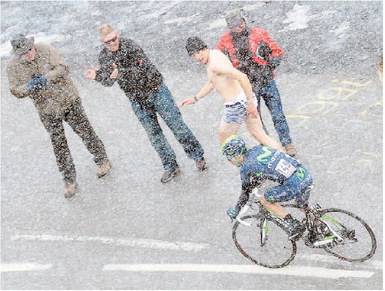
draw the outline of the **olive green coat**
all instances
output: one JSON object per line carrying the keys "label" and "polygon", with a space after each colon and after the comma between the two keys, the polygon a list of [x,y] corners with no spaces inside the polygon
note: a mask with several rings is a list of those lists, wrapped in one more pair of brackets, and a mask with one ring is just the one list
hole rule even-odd
{"label": "olive green coat", "polygon": [[[10,92],[15,96],[19,98],[30,97],[33,101],[40,115],[52,115],[57,117],[61,117],[66,109],[75,101],[79,99],[79,95],[77,90],[69,76],[69,69],[63,62],[63,60],[56,49],[51,46],[44,44],[34,44],[37,52],[35,59],[31,62],[24,60],[16,55],[9,61],[7,68],[7,72],[9,83]],[[37,74],[41,74],[47,77],[48,81],[47,87],[36,92],[31,92],[27,90],[27,83]]]}

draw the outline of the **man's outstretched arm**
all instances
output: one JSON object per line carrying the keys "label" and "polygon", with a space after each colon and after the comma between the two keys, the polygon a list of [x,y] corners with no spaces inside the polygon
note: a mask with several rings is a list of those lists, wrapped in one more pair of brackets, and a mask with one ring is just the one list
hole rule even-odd
{"label": "man's outstretched arm", "polygon": [[99,61],[100,67],[98,68],[94,68],[88,69],[85,73],[85,78],[99,82],[104,86],[110,87],[114,84],[117,78],[118,74],[116,65],[106,58],[106,57],[102,55],[100,56],[99,57]]}
{"label": "man's outstretched arm", "polygon": [[196,103],[199,100],[203,98],[209,94],[214,88],[214,87],[211,81],[209,81],[205,83],[205,84],[198,92],[194,97],[183,100],[179,105],[179,107],[181,107],[185,105],[188,105]]}

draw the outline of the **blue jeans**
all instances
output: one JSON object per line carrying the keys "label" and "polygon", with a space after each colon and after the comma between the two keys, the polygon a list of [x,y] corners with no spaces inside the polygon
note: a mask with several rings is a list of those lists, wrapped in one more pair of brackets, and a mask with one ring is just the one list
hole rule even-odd
{"label": "blue jeans", "polygon": [[261,96],[265,103],[271,114],[274,126],[278,134],[281,144],[285,146],[292,143],[291,137],[290,136],[288,124],[284,115],[280,96],[279,92],[277,88],[274,80],[271,80],[266,86],[261,88],[259,92],[255,92],[255,88],[253,85],[253,89],[258,101],[258,107],[260,112],[260,102]]}
{"label": "blue jeans", "polygon": [[178,167],[175,153],[166,139],[160,126],[157,117],[157,113],[160,115],[173,133],[175,137],[182,146],[188,157],[196,161],[203,159],[204,150],[199,142],[185,123],[180,112],[173,99],[173,97],[166,85],[162,84],[160,88],[154,93],[148,97],[146,101],[139,102],[134,99],[130,99],[133,110],[145,130],[152,145],[157,152],[161,160],[165,170],[173,170]]}

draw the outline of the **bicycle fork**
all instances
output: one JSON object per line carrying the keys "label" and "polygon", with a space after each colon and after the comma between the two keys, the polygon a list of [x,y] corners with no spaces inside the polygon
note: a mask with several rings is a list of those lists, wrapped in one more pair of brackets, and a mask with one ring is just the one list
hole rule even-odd
{"label": "bicycle fork", "polygon": [[268,232],[268,228],[267,219],[264,217],[263,216],[260,220],[260,226],[259,224],[260,230],[260,243],[261,247],[264,246],[267,240],[268,236],[267,237]]}

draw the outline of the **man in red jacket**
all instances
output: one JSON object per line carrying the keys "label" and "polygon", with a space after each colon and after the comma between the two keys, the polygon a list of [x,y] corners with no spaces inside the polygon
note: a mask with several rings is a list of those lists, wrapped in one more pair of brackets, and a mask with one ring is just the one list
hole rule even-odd
{"label": "man in red jacket", "polygon": [[[272,40],[267,32],[260,28],[247,26],[246,20],[241,11],[236,11],[226,15],[226,21],[227,25],[230,30],[222,35],[217,44],[216,48],[220,50],[228,56],[234,67],[247,75],[251,83],[259,105],[261,96],[272,115],[274,126],[279,136],[280,141],[289,155],[294,156],[296,153],[296,149],[292,143],[286,118],[283,112],[280,96],[274,80],[274,71],[279,64],[283,55],[283,50]],[[259,111],[261,106],[258,106]]]}

